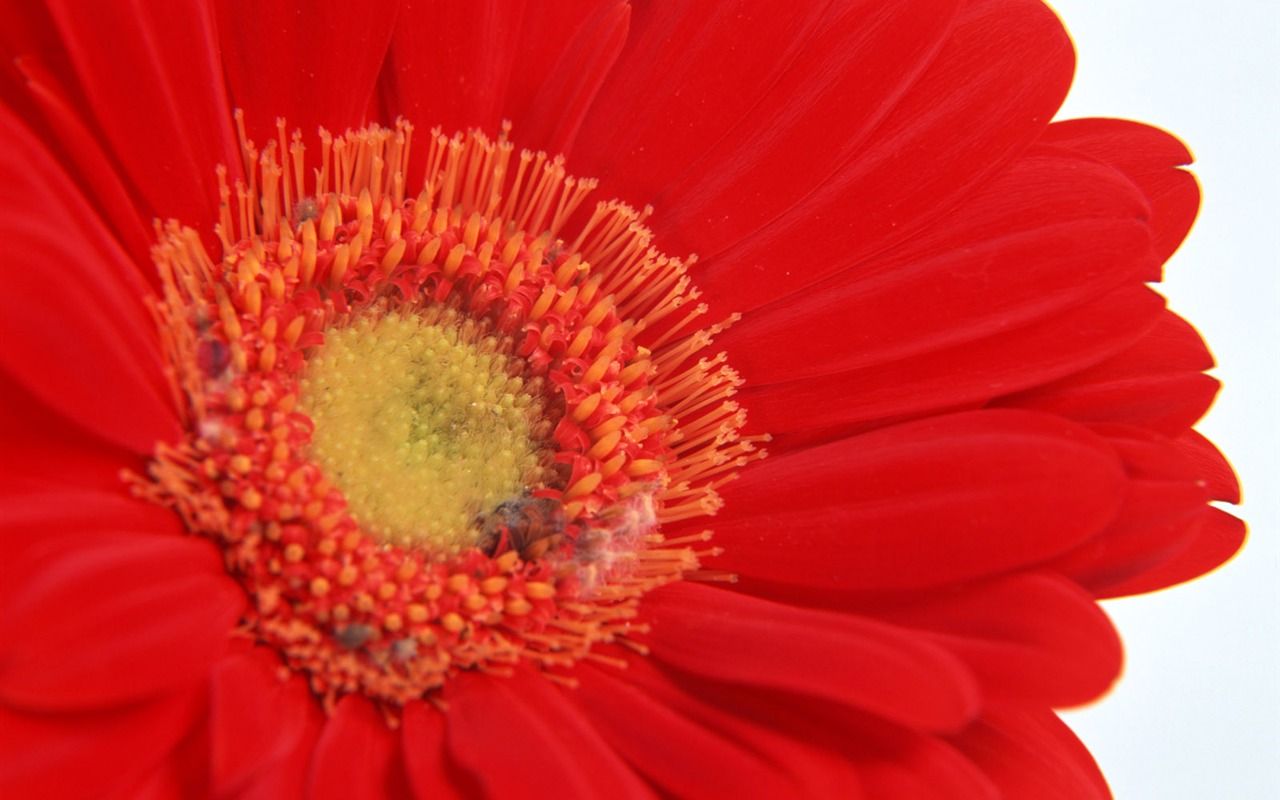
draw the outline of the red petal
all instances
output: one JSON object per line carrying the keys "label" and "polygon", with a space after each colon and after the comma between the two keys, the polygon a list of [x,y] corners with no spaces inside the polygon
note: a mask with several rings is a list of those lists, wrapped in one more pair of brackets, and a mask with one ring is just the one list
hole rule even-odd
{"label": "red petal", "polygon": [[939,350],[983,338],[1059,314],[1097,298],[1136,275],[1150,246],[1143,200],[1123,177],[1109,168],[1083,159],[1032,152],[1024,156],[935,228],[882,255],[806,290],[755,310],[716,341],[734,353],[734,366],[753,384],[782,382],[858,368]]}
{"label": "red petal", "polygon": [[158,439],[175,439],[179,430],[152,321],[140,300],[145,286],[136,269],[53,158],[7,110],[0,108],[0,128],[7,145],[0,153],[0,169],[9,177],[2,183],[4,211],[0,216],[0,240],[4,241],[3,277],[6,289],[0,300],[0,355],[5,370],[47,404],[107,440],[142,453],[150,453]]}
{"label": "red petal", "polygon": [[234,795],[235,800],[281,800],[285,798],[306,798],[305,789],[314,752],[327,720],[319,704],[313,701],[305,705],[306,719],[302,735],[298,743],[289,755],[258,772],[250,782]]}
{"label": "red petal", "polygon": [[[444,693],[449,706],[447,725],[448,747],[454,759],[476,779],[484,796],[533,798],[572,797],[652,797],[652,793],[605,742],[580,711],[557,694],[549,680],[533,671],[521,670],[511,679],[464,673],[452,678]],[[513,743],[498,756],[493,747],[501,742]]]}
{"label": "red petal", "polygon": [[378,800],[392,795],[392,787],[402,783],[398,738],[388,727],[385,720],[372,702],[360,695],[352,694],[340,700],[334,712],[327,722],[313,754],[308,779],[307,797],[311,800]]}
{"label": "red petal", "polygon": [[1095,430],[1104,435],[1122,458],[1130,480],[1124,503],[1116,517],[1102,534],[1052,562],[1051,566],[1095,593],[1104,587],[1128,580],[1152,568],[1183,548],[1196,537],[1208,511],[1208,494],[1192,463],[1183,457],[1178,447],[1167,439],[1139,428],[1115,426],[1095,426]]}
{"label": "red petal", "polygon": [[1158,590],[1197,578],[1222,565],[1237,553],[1243,545],[1246,537],[1246,526],[1241,520],[1217,508],[1209,508],[1193,539],[1180,551],[1172,555],[1165,561],[1130,580],[1105,587],[1098,595],[1103,598],[1129,596]]}
{"label": "red petal", "polygon": [[1092,757],[1071,732],[1051,711],[1021,708],[988,712],[984,719],[957,738],[955,744],[973,760],[999,788],[1003,800],[1110,800],[1111,794]]}
{"label": "red petal", "polygon": [[625,1],[616,0],[599,5],[595,12],[585,19],[565,46],[562,56],[548,75],[522,124],[519,140],[527,147],[536,147],[552,153],[563,153],[569,151],[603,82],[617,60],[627,35],[631,9]]}
{"label": "red petal", "polygon": [[962,659],[974,673],[988,698],[1059,707],[1084,703],[1107,690],[1119,674],[1122,658],[1121,643],[1110,621],[1088,594],[1073,582],[1051,574],[1021,574],[950,593],[938,593],[926,601],[885,615],[890,621],[932,632],[930,638]]}
{"label": "red petal", "polygon": [[125,487],[120,474],[122,468],[130,468],[139,473],[145,471],[145,462],[141,454],[108,443],[59,413],[34,396],[4,370],[0,369],[0,437],[6,456],[0,462],[0,490],[7,496],[12,493],[74,489],[92,489],[114,494],[121,494]]}
{"label": "red petal", "polygon": [[67,715],[20,712],[0,705],[0,739],[4,744],[4,758],[0,760],[0,796],[11,798],[55,798],[73,800],[96,798],[114,789],[127,787],[152,771],[190,730],[203,706],[203,696],[197,693],[185,693],[123,708],[92,713]]}
{"label": "red petal", "polygon": [[[1178,167],[1190,164],[1193,159],[1185,145],[1170,134],[1142,123],[1112,119],[1079,119],[1053,123],[1043,134],[1041,141],[1089,155],[1121,170],[1142,190],[1153,210],[1152,220],[1155,228],[1155,251],[1159,262],[1165,261],[1180,245],[1196,216],[1200,198],[1199,188],[1193,175]],[[1145,278],[1158,280],[1158,273]]]}
{"label": "red petal", "polygon": [[119,492],[98,491],[92,488],[63,488],[47,491],[6,494],[4,504],[0,511],[0,526],[6,539],[10,536],[27,539],[43,538],[47,540],[59,536],[90,531],[120,531],[176,535],[184,530],[178,517],[171,510],[133,498],[125,493],[122,486]]}
{"label": "red petal", "polygon": [[[669,704],[776,760],[781,767],[789,768],[803,789],[783,796],[846,798],[851,796],[905,800],[972,798],[976,800],[996,800],[994,790],[981,773],[952,747],[932,735],[902,728],[844,706],[809,697],[761,690],[755,687],[735,687],[696,678],[680,679],[680,687],[688,694],[674,694],[638,669],[629,661],[628,677],[640,679],[645,689]],[[811,752],[815,747],[837,757],[842,770],[809,758],[796,763],[801,744]],[[858,791],[852,791],[843,776],[855,772]]]}
{"label": "red petal", "polygon": [[[16,63],[26,81],[25,88],[67,156],[63,164],[74,164],[78,184],[86,188],[85,195],[99,216],[110,224],[136,264],[150,264],[150,249],[154,239],[149,219],[144,219],[139,213],[112,155],[106,151],[80,112],[70,90],[36,57],[24,57]],[[53,136],[45,142],[53,150]]]}
{"label": "red petal", "polygon": [[1172,312],[1166,311],[1160,317],[1156,325],[1131,347],[1101,363],[1055,382],[996,400],[996,405],[1027,408],[1056,414],[1083,422],[1137,425],[1172,436],[1180,435],[1200,418],[1212,402],[1219,386],[1216,380],[1201,373],[1213,366],[1213,360],[1199,335],[1192,326]]}
{"label": "red petal", "polygon": [[209,776],[209,739],[207,725],[198,720],[189,733],[160,764],[135,785],[126,785],[105,796],[101,800],[212,800]]}
{"label": "red petal", "polygon": [[[751,782],[743,797],[827,797],[833,800],[853,800],[863,796],[859,773],[837,749],[816,744],[800,731],[807,726],[794,718],[779,721],[766,711],[781,708],[790,709],[810,699],[786,692],[765,691],[755,687],[738,687],[682,673],[672,676],[654,666],[654,660],[618,648],[606,652],[626,665],[626,672],[604,671],[639,691],[639,701],[669,709],[686,723],[676,723],[676,731],[684,733],[691,744],[720,750],[714,742],[726,742],[732,747],[722,768],[726,772],[743,763],[748,770],[736,780]],[[684,767],[699,754],[690,749],[670,767]],[[730,777],[709,774],[728,791]],[[855,728],[843,727],[842,735],[857,736]],[[640,757],[653,763],[654,754]],[[650,731],[650,736],[662,735],[662,731]],[[685,776],[684,782],[697,779]],[[650,737],[639,735],[642,742]]]}
{"label": "red petal", "polygon": [[11,58],[23,58],[37,54],[57,75],[61,82],[69,81],[73,73],[65,49],[45,4],[27,3],[7,3],[0,5],[0,47],[6,64]]}
{"label": "red petal", "polygon": [[[721,312],[748,311],[778,296],[777,271],[791,269],[790,290],[795,291],[857,264],[892,245],[916,235],[945,211],[955,208],[1039,134],[1065,94],[1074,67],[1070,44],[1056,17],[1039,2],[1028,0],[990,0],[967,5],[942,50],[830,180],[798,187],[808,195],[788,194],[784,205],[762,202],[749,184],[738,188],[738,194],[707,198],[715,203],[690,202],[674,193],[665,193],[653,230],[668,241],[666,249],[693,250],[707,259],[699,273],[698,283]],[[829,146],[809,152],[789,154],[796,161],[824,160]],[[835,142],[848,136],[837,116]],[[879,73],[873,70],[869,81],[879,84]],[[781,215],[772,221],[762,214]],[[752,234],[760,223],[770,224]]]}
{"label": "red petal", "polygon": [[[756,4],[744,8],[740,5],[656,3],[639,7],[627,47],[584,129],[581,146],[573,155],[577,168],[602,179],[632,201],[647,202],[665,188],[664,215],[683,215],[682,202],[693,203],[689,216],[702,221],[708,208],[729,197],[709,225],[717,225],[728,208],[749,232],[802,197],[849,159],[935,54],[951,26],[957,5],[956,0],[931,0],[927,3]],[[747,182],[754,207],[743,209],[736,180]],[[796,158],[796,154],[824,154],[821,158]],[[747,220],[747,214],[768,214],[764,219]],[[833,121],[842,135],[831,137]],[[721,249],[702,245],[703,252]]]}
{"label": "red petal", "polygon": [[1175,442],[1182,452],[1195,466],[1196,474],[1206,481],[1211,499],[1232,503],[1239,503],[1241,499],[1239,480],[1231,466],[1215,445],[1197,432],[1193,430],[1182,435]]}
{"label": "red petal", "polygon": [[415,796],[421,800],[452,800],[478,794],[480,788],[464,774],[452,767],[446,755],[445,746],[446,715],[424,702],[412,702],[404,706],[402,720],[402,745],[407,775]]}
{"label": "red petal", "polygon": [[[605,677],[587,666],[577,671],[584,701],[597,718],[596,725],[613,746],[650,780],[676,797],[712,797],[718,792],[731,797],[779,797],[795,790],[755,754],[685,718],[633,688],[627,682]],[[713,771],[703,765],[717,765]]]}
{"label": "red petal", "polygon": [[977,711],[975,691],[965,670],[946,653],[913,633],[878,622],[842,614],[791,607],[722,590],[682,582],[649,593],[644,604],[653,616],[653,629],[646,641],[656,658],[690,673],[739,684],[790,691],[844,703],[907,725],[936,729],[955,728]]}
{"label": "red petal", "polygon": [[60,547],[49,544],[64,536],[76,537],[82,533],[101,532],[154,533],[160,535],[175,535],[183,531],[179,518],[170,510],[132,498],[120,491],[108,492],[89,489],[62,489],[15,492],[6,485],[0,512],[0,606],[7,607],[15,593],[22,589],[26,576],[27,552]]}
{"label": "red petal", "polygon": [[252,781],[257,775],[285,758],[296,749],[302,738],[307,720],[307,706],[314,703],[303,678],[295,675],[290,680],[280,680],[281,662],[277,656],[261,648],[224,658],[212,671],[210,702],[210,775],[212,788],[219,794],[227,794]]}
{"label": "red petal", "polygon": [[[389,0],[362,3],[359,13],[353,13],[350,4],[339,0],[314,0],[303,8],[290,4],[264,3],[253,0],[230,0],[214,4],[220,45],[228,85],[234,105],[245,112],[246,131],[260,148],[277,139],[276,118],[285,117],[290,131],[301,129],[308,142],[318,143],[317,130],[321,125],[336,134],[363,123],[397,18],[396,2]],[[427,83],[433,78],[420,74],[417,79]]]}
{"label": "red petal", "polygon": [[934,738],[913,734],[899,737],[906,740],[895,749],[876,758],[865,758],[858,763],[867,796],[879,800],[1005,800],[972,764],[948,745]]}
{"label": "red petal", "polygon": [[1123,496],[1125,478],[1115,454],[1105,442],[1077,425],[1048,416],[1006,411],[985,411],[946,416],[897,426],[760,462],[723,490],[726,506],[714,528],[725,552],[710,565],[742,574],[744,590],[753,591],[752,579],[843,591],[917,588],[994,574],[1052,557],[1095,535],[1114,517]]}
{"label": "red petal", "polygon": [[178,0],[162,3],[111,3],[88,6],[66,0],[53,0],[48,5],[68,51],[94,115],[130,177],[156,216],[177,218],[208,231],[217,218],[218,194],[214,167],[221,162],[236,172],[238,156],[216,40],[212,8],[200,0]]}
{"label": "red petal", "polygon": [[[503,117],[501,105],[508,78],[523,41],[521,23],[526,15],[524,3],[493,0],[464,4],[443,0],[414,0],[403,5],[391,39],[386,65],[381,81],[390,113],[427,126],[441,125],[446,134],[475,127],[494,132]],[[539,40],[542,58],[551,59],[559,55],[556,41]],[[548,13],[560,19],[566,4],[549,4]],[[557,33],[567,39],[569,32],[561,28]]]}
{"label": "red petal", "polygon": [[798,447],[806,443],[827,441],[852,430],[869,427],[880,421],[945,411],[987,401],[994,396],[1045,383],[1095,364],[1131,344],[1149,329],[1163,308],[1163,298],[1145,287],[1125,287],[1073,311],[982,340],[886,364],[782,384],[754,386],[749,381],[742,391],[743,405],[750,410],[753,427],[771,432],[775,438],[774,451]]}
{"label": "red petal", "polygon": [[243,592],[224,572],[215,546],[200,540],[141,534],[95,533],[57,538],[42,549],[32,548],[14,570],[23,580],[0,616],[2,651],[0,662],[0,698],[11,704],[32,709],[61,710],[103,706],[137,700],[203,680],[211,666],[226,650],[232,629],[245,604]]}

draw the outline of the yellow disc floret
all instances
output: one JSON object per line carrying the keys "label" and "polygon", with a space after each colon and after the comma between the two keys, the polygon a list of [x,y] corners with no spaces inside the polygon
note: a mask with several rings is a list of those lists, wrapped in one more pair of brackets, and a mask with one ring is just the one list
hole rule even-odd
{"label": "yellow disc floret", "polygon": [[532,418],[540,414],[540,403],[524,391],[524,379],[512,368],[493,336],[469,343],[456,326],[433,324],[417,313],[394,313],[379,317],[365,316],[347,327],[326,332],[324,346],[308,362],[301,394],[303,408],[316,424],[310,455],[345,495],[353,515],[363,527],[391,543],[423,545],[436,552],[449,553],[475,543],[477,518],[503,501],[532,489],[540,474],[540,445],[531,438]]}

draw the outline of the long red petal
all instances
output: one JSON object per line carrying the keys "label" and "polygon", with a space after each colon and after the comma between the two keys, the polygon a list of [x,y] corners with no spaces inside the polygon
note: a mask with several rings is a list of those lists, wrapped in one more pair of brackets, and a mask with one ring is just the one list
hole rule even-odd
{"label": "long red petal", "polygon": [[564,153],[570,150],[606,77],[616,61],[627,37],[631,8],[624,0],[603,3],[582,22],[565,46],[561,57],[549,73],[523,120],[519,140],[527,147],[535,147],[551,153]]}
{"label": "long red petal", "polygon": [[[428,129],[439,124],[447,135],[474,127],[493,133],[505,115],[501,101],[522,41],[522,26],[526,18],[525,2],[490,0],[464,4],[441,0],[412,0],[403,4],[391,40],[384,72],[380,80],[388,110]],[[561,51],[555,48],[562,43],[544,39],[539,42],[544,59],[552,59]],[[567,3],[549,3],[546,14],[569,25],[562,15]],[[448,35],[435,37],[436,31],[449,31]],[[559,36],[571,35],[561,27]],[[577,8],[570,11],[576,18]]]}
{"label": "long red petal", "polygon": [[[1137,122],[1113,119],[1078,119],[1053,123],[1044,133],[1041,141],[1089,155],[1122,170],[1142,190],[1153,210],[1152,220],[1155,230],[1155,254],[1159,262],[1166,260],[1180,245],[1196,216],[1200,199],[1199,188],[1193,175],[1180,167],[1190,164],[1193,158],[1184,144],[1165,131]],[[1158,272],[1144,277],[1150,280],[1159,280]]]}
{"label": "long red petal", "polygon": [[151,453],[157,440],[176,438],[179,427],[163,372],[160,351],[153,324],[140,299],[146,285],[131,262],[67,176],[47,152],[8,110],[0,107],[0,129],[7,145],[0,151],[0,168],[7,177],[0,188],[4,211],[0,216],[0,241],[4,242],[3,275],[5,290],[0,299],[0,356],[4,369],[48,405],[107,440],[140,453]]}
{"label": "long red petal", "polygon": [[221,558],[211,543],[193,539],[132,533],[92,533],[58,538],[42,549],[31,548],[14,571],[23,576],[0,617],[0,699],[17,706],[48,711],[91,708],[139,700],[203,680],[212,664],[227,650],[232,629],[246,604],[242,590],[222,571]]}
{"label": "long red petal", "polygon": [[317,143],[316,130],[322,125],[335,134],[363,124],[398,16],[395,0],[378,0],[363,3],[358,13],[353,13],[350,4],[339,0],[315,0],[304,7],[253,0],[229,0],[215,4],[219,43],[232,103],[244,111],[247,133],[260,148],[277,139],[276,118],[285,116],[290,132],[300,128],[306,142]]}
{"label": "long red petal", "polygon": [[851,431],[873,427],[885,421],[934,414],[984,403],[995,396],[1047,383],[1097,363],[1132,344],[1150,329],[1164,308],[1163,298],[1144,286],[1124,287],[1084,306],[1036,323],[976,341],[902,360],[818,378],[761,386],[747,383],[741,392],[754,427],[773,433],[775,452],[836,438]]}
{"label": "long red petal", "polygon": [[732,685],[693,676],[679,676],[677,685],[668,684],[633,658],[628,660],[627,679],[679,712],[776,760],[778,767],[789,772],[800,788],[782,795],[843,800],[852,797],[899,800],[995,800],[994,788],[968,760],[936,735],[904,728],[839,704],[812,697]]}
{"label": "long red petal", "polygon": [[281,664],[279,658],[259,647],[250,652],[237,654],[222,660],[214,667],[211,678],[209,739],[211,788],[223,795],[238,789],[293,752],[302,738],[307,720],[307,706],[314,703],[303,678],[296,675],[286,681],[281,679]]}
{"label": "long red petal", "polygon": [[998,787],[1004,800],[1110,800],[1111,794],[1092,757],[1069,729],[1049,710],[1019,707],[988,712],[984,719],[955,740],[956,746],[978,765]]}
{"label": "long red petal", "polygon": [[885,615],[893,622],[931,632],[929,638],[961,658],[976,675],[989,702],[1017,701],[1057,707],[1075,705],[1094,699],[1111,686],[1119,674],[1122,659],[1121,644],[1113,626],[1091,596],[1073,582],[1050,573],[1024,573],[948,593],[938,593],[921,602]]}
{"label": "long red petal", "polygon": [[1026,154],[935,228],[845,273],[755,310],[716,340],[733,354],[733,364],[750,383],[776,383],[865,367],[967,343],[1062,313],[1104,295],[1127,280],[1135,283],[1150,246],[1143,197],[1116,171],[1082,158],[1034,152]]}
{"label": "long red petal", "polygon": [[216,219],[219,199],[214,168],[225,163],[237,175],[238,153],[218,50],[212,9],[203,0],[178,0],[162,3],[129,2],[86,5],[66,0],[52,0],[48,5],[90,105],[88,110],[101,126],[109,143],[155,216],[175,217],[208,233]]}
{"label": "long red petal", "polygon": [[1101,363],[1049,384],[996,400],[996,405],[1040,410],[1088,423],[1113,423],[1142,426],[1169,436],[1181,435],[1204,414],[1217,392],[1218,381],[1202,373],[1213,366],[1213,359],[1200,336],[1192,326],[1172,312],[1166,311],[1159,318],[1156,325],[1132,346]]}
{"label": "long red petal", "polygon": [[306,718],[302,734],[299,741],[290,754],[259,771],[252,780],[232,796],[236,800],[302,800],[307,797],[306,788],[313,755],[320,737],[328,719],[318,703],[313,701],[305,705]]}
{"label": "long red petal", "polygon": [[1241,499],[1240,483],[1232,467],[1218,448],[1195,430],[1187,432],[1176,439],[1175,443],[1186,458],[1194,464],[1196,472],[1204,481],[1212,499],[1232,503],[1239,503]]}
{"label": "long red petal", "polygon": [[189,731],[203,709],[203,695],[192,691],[114,710],[64,715],[21,712],[0,704],[0,739],[4,745],[4,758],[0,760],[0,796],[11,798],[57,798],[77,800],[101,797],[104,793],[133,784],[154,769]]}
{"label": "long red petal", "polygon": [[[767,709],[792,708],[812,699],[786,692],[764,690],[757,686],[733,686],[689,673],[659,669],[656,661],[619,648],[608,650],[608,656],[626,664],[626,672],[599,671],[618,677],[613,681],[633,687],[631,708],[646,704],[669,710],[673,716],[662,714],[654,721],[672,725],[668,735],[710,754],[723,753],[729,757],[724,768],[746,767],[739,781],[752,783],[741,789],[745,797],[813,797],[820,800],[858,800],[864,797],[859,770],[837,751],[809,740],[796,718],[774,719]],[[687,769],[700,750],[693,750],[663,770],[653,761],[676,742],[670,742],[656,753],[635,756],[652,771],[667,773],[671,767]],[[652,737],[664,736],[663,727],[653,731],[629,733],[625,753],[633,753]],[[831,728],[849,737],[858,736],[859,728],[838,725]],[[602,710],[584,705],[584,711],[594,717],[602,716]],[[605,730],[618,725],[598,719],[596,723]],[[827,707],[846,709],[843,705],[813,701]],[[689,782],[697,778],[666,778],[670,781]],[[724,788],[733,785],[724,777]]]}
{"label": "long red petal", "polygon": [[311,800],[379,800],[393,795],[394,787],[404,784],[398,736],[388,728],[386,721],[371,701],[359,694],[351,694],[339,701],[332,715],[328,720],[312,755],[307,784],[307,797]]}
{"label": "long red petal", "polygon": [[107,442],[56,411],[26,389],[12,376],[0,368],[0,441],[4,445],[6,458],[0,460],[0,491],[6,496],[34,491],[57,491],[67,489],[92,489],[116,494],[124,490],[120,472],[125,467],[140,473],[145,467],[144,455]]}
{"label": "long red petal", "polygon": [[[444,699],[448,702],[447,739],[450,755],[479,783],[484,796],[499,798],[610,797],[645,798],[653,794],[571,704],[565,703],[548,680],[535,672],[521,670],[511,679],[465,673],[453,678],[447,686]],[[500,742],[512,743],[498,755],[493,747]]]}
{"label": "long red petal", "polygon": [[1209,494],[1192,461],[1184,457],[1180,448],[1168,439],[1140,428],[1098,424],[1093,429],[1104,436],[1124,461],[1129,487],[1123,505],[1113,521],[1102,534],[1052,562],[1051,567],[1066,574],[1090,591],[1097,593],[1107,587],[1129,581],[1166,561],[1196,540],[1212,509],[1208,506]]}
{"label": "long red petal", "polygon": [[[935,55],[956,14],[956,0],[931,0],[925,3],[863,2],[804,4],[688,4],[660,2],[638,7],[631,39],[583,131],[581,146],[574,153],[574,162],[633,202],[648,202],[660,194],[665,226],[681,227],[674,217],[686,216],[712,227],[699,250],[714,253],[715,227],[728,223],[737,231],[751,231],[815,187],[850,158]],[[752,207],[740,203],[743,182],[749,185]],[[713,220],[703,220],[716,204],[723,204]],[[752,214],[769,214],[764,220],[748,218]]]}
{"label": "long red petal", "polygon": [[26,56],[15,62],[25,78],[25,90],[54,135],[44,142],[56,152],[52,141],[57,141],[66,155],[62,163],[78,176],[77,183],[86,189],[86,198],[101,217],[109,223],[135,262],[139,264],[150,264],[150,248],[154,240],[150,225],[151,220],[140,213],[124,179],[122,169],[83,116],[71,90],[36,56]]}
{"label": "long red petal", "polygon": [[578,667],[572,674],[581,681],[575,692],[581,696],[582,709],[589,715],[604,738],[645,777],[675,797],[710,797],[718,795],[737,797],[780,797],[795,793],[796,789],[778,770],[778,764],[733,740],[703,726],[632,684],[626,672],[613,674],[590,666]]}
{"label": "long red petal", "polygon": [[741,684],[790,691],[844,703],[904,724],[934,729],[955,728],[977,711],[975,690],[966,671],[945,652],[912,633],[879,622],[848,615],[791,607],[723,590],[679,582],[648,594],[644,606],[652,613],[653,629],[645,641],[656,658],[690,673]]}
{"label": "long red petal", "polygon": [[31,551],[48,550],[61,537],[74,537],[93,532],[119,532],[176,535],[183,531],[179,517],[167,509],[129,497],[122,491],[101,491],[88,486],[81,488],[62,487],[15,490],[6,482],[0,513],[0,606],[8,606],[13,596],[23,590],[27,575],[28,555]]}
{"label": "long red petal", "polygon": [[[715,199],[719,205],[684,204],[684,198],[669,194],[655,219],[654,232],[671,240],[666,249],[691,250],[706,258],[698,274],[699,284],[717,312],[748,311],[778,296],[776,273],[792,271],[786,287],[793,292],[857,264],[892,245],[915,236],[992,177],[1039,134],[1064,96],[1075,64],[1069,42],[1056,17],[1041,3],[1030,0],[986,0],[966,4],[947,43],[840,171],[805,195],[780,208],[757,198],[745,186],[739,191],[761,210],[747,212],[726,198]],[[782,214],[772,221],[758,218],[765,213]],[[815,157],[807,153],[792,153],[797,160]],[[769,223],[754,234],[756,220]],[[844,139],[844,130],[831,138]]]}
{"label": "long red petal", "polygon": [[1125,476],[1115,452],[1101,438],[1066,420],[1023,412],[985,411],[939,417],[889,428],[761,462],[723,490],[727,505],[714,526],[725,553],[708,564],[741,574],[744,589],[752,591],[751,579],[848,592],[918,588],[995,574],[1057,555],[1099,533],[1115,517],[1125,490]]}
{"label": "long red petal", "polygon": [[402,716],[402,744],[406,773],[415,797],[419,800],[457,800],[479,792],[479,787],[461,770],[453,766],[447,756],[445,744],[445,732],[447,716],[423,701],[405,704]]}
{"label": "long red petal", "polygon": [[1106,598],[1128,596],[1151,592],[1191,580],[1219,567],[1235,555],[1245,543],[1246,529],[1244,522],[1231,514],[1216,508],[1209,508],[1207,514],[1192,540],[1181,550],[1162,563],[1127,581],[1107,586],[1099,591],[1099,597]]}

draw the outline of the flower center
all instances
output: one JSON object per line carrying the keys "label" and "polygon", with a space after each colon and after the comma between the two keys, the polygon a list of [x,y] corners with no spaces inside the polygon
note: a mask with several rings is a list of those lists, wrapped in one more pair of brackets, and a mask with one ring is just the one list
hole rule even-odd
{"label": "flower center", "polygon": [[543,448],[532,430],[543,422],[540,399],[525,392],[520,366],[504,354],[501,342],[490,335],[472,343],[456,325],[428,323],[422,314],[394,313],[379,317],[363,317],[351,326],[325,332],[325,344],[308,361],[300,398],[301,408],[315,424],[310,454],[345,497],[351,513],[363,528],[388,542],[404,546],[423,545],[436,554],[455,555],[478,541],[477,519],[504,501],[541,486]]}
{"label": "flower center", "polygon": [[191,532],[214,540],[251,603],[238,633],[279,652],[286,667],[305,674],[328,708],[345,693],[362,692],[394,719],[398,706],[417,698],[429,699],[462,669],[500,673],[516,662],[532,663],[551,679],[572,684],[568,669],[601,642],[635,643],[646,629],[633,621],[643,593],[674,580],[730,577],[701,567],[709,531],[664,536],[662,527],[716,513],[719,487],[760,452],[761,437],[741,436],[746,413],[731,399],[739,377],[707,348],[723,324],[704,327],[684,263],[655,251],[641,214],[619,202],[603,202],[571,226],[594,183],[567,176],[561,161],[474,133],[429,137],[422,191],[407,195],[411,126],[371,127],[335,138],[322,131],[320,166],[309,170],[299,135],[287,138],[281,121],[278,140],[260,152],[241,134],[246,181],[222,187],[221,259],[210,258],[196,233],[170,222],[153,252],[165,292],[154,308],[188,438],[159,445],[147,476],[129,476],[137,495],[176,509]]}

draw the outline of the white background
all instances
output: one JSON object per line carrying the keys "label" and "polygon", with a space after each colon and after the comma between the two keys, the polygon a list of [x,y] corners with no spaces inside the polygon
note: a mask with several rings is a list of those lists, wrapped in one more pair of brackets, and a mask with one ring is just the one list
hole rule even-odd
{"label": "white background", "polygon": [[1280,77],[1280,4],[1269,0],[1050,0],[1076,41],[1079,66],[1071,96],[1059,117],[1122,116],[1154,123],[1181,136],[1192,148],[1204,196],[1201,215],[1188,241],[1169,263],[1164,290],[1173,308],[1194,322],[1208,341],[1220,365],[1216,373],[1226,386],[1201,429],[1223,448],[1243,480],[1246,503],[1237,512],[1250,524],[1251,538],[1238,558],[1213,574],[1177,589],[1105,604],[1126,640],[1127,672],[1108,699],[1066,717],[1099,759],[1118,800],[1181,799],[1274,800],[1280,797],[1280,463]]}

